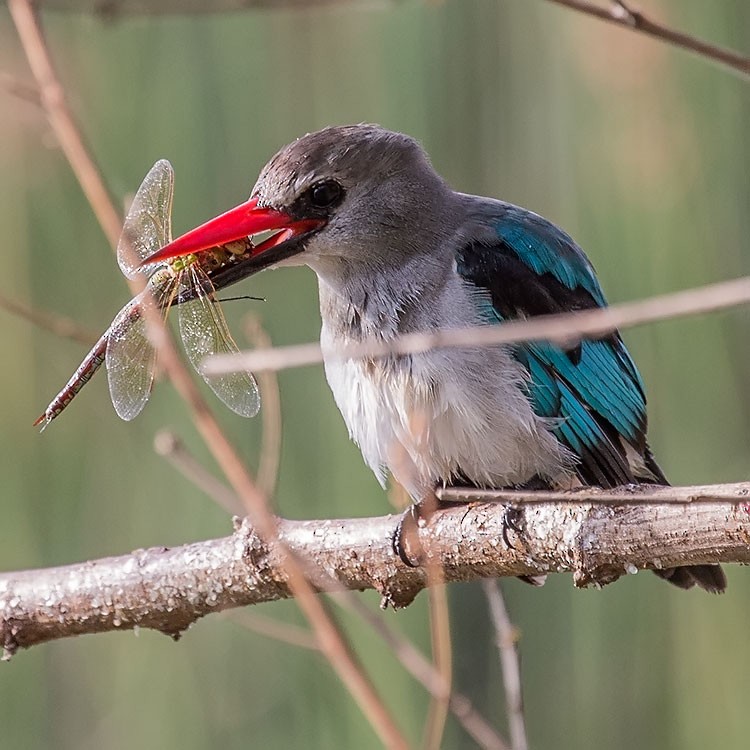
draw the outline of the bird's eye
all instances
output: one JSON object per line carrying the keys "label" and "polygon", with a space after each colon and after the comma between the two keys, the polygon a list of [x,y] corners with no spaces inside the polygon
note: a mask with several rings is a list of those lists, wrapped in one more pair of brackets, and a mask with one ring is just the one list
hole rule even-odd
{"label": "bird's eye", "polygon": [[343,196],[343,188],[336,180],[326,180],[313,185],[308,191],[309,200],[312,205],[317,208],[330,208],[338,204]]}

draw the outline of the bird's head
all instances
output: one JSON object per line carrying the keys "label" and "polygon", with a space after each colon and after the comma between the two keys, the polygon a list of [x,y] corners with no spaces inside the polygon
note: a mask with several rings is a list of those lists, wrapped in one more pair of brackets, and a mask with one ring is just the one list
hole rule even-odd
{"label": "bird's head", "polygon": [[342,267],[368,266],[374,269],[410,256],[428,242],[432,226],[441,226],[439,219],[450,191],[433,169],[422,147],[410,137],[371,125],[353,125],[329,128],[304,136],[278,152],[262,170],[249,200],[179,237],[145,260],[145,264],[172,259],[265,232],[275,232],[252,248],[246,275],[283,261],[289,264],[308,264],[322,275]]}

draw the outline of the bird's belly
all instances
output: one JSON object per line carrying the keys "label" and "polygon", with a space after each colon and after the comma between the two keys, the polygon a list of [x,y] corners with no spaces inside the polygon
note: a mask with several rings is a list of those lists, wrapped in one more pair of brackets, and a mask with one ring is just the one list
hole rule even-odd
{"label": "bird's belly", "polygon": [[480,486],[499,487],[523,483],[535,476],[556,477],[569,465],[569,456],[549,430],[549,425],[534,414],[524,390],[525,377],[523,369],[504,348],[433,351],[418,355],[369,361],[331,360],[326,363],[327,377],[352,438],[361,448],[364,459],[383,483],[389,470],[417,501],[438,484],[461,478]]}

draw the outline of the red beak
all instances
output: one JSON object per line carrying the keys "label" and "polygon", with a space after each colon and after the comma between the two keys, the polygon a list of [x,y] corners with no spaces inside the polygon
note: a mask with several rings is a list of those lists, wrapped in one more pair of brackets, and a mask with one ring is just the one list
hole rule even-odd
{"label": "red beak", "polygon": [[322,222],[315,220],[296,220],[288,214],[273,208],[259,207],[257,197],[251,199],[208,221],[174,240],[144,260],[141,265],[145,265],[169,260],[232,242],[261,232],[280,229],[282,231],[268,238],[253,249],[253,256],[263,252],[293,237],[319,227]]}

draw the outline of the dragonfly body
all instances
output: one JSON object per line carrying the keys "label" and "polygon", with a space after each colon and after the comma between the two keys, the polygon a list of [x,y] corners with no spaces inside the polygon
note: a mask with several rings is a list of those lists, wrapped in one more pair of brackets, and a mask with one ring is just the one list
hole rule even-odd
{"label": "dragonfly body", "polygon": [[41,426],[42,430],[64,410],[105,361],[106,348],[109,332],[109,328],[99,339],[89,352],[66,384],[34,423],[34,426]]}
{"label": "dragonfly body", "polygon": [[118,250],[118,263],[125,276],[134,278],[143,273],[149,273],[145,289],[123,307],[66,384],[34,424],[43,429],[62,412],[101,366],[106,362],[111,399],[118,415],[125,420],[133,419],[143,409],[152,389],[156,358],[156,353],[148,338],[146,309],[155,309],[164,319],[172,305],[178,305],[181,337],[190,362],[216,394],[230,409],[243,416],[255,416],[260,406],[257,384],[250,372],[214,377],[203,374],[199,366],[205,357],[218,352],[237,352],[236,348],[217,300],[212,275],[218,275],[232,283],[232,268],[249,256],[252,245],[246,241],[232,242],[205,253],[178,258],[144,271],[140,266],[143,259],[171,240],[171,212],[173,188],[173,172],[170,164],[163,160],[155,164],[137,192],[125,222]]}
{"label": "dragonfly body", "polygon": [[[145,294],[141,293],[125,305],[117,315],[110,326],[102,335],[83,360],[69,380],[34,423],[34,426],[41,426],[42,430],[64,410],[105,362],[108,342],[114,330],[120,329],[127,330],[141,315],[141,303]],[[160,271],[149,279],[148,285],[154,289],[162,288],[165,283],[169,283],[168,275],[175,279],[175,275]],[[149,293],[154,292],[150,288]]]}

